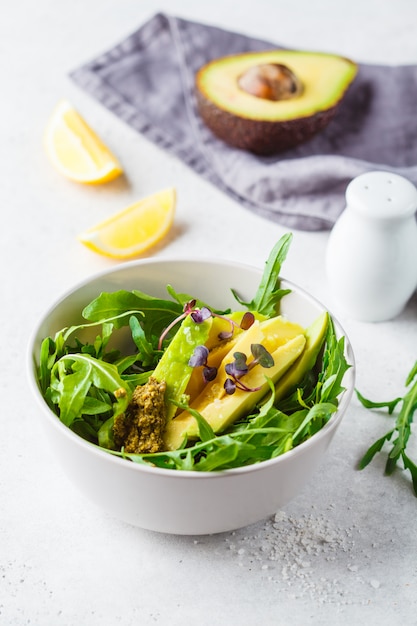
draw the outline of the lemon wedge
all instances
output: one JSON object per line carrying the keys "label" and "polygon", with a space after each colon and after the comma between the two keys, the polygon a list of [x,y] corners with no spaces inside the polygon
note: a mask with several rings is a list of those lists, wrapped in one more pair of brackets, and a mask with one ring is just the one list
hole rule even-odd
{"label": "lemon wedge", "polygon": [[122,174],[122,169],[118,161],[102,141],[81,116],[68,101],[63,100],[56,107],[47,126],[45,137],[46,150],[50,160],[57,170],[70,179],[77,182],[91,184],[100,184],[111,180]]}
{"label": "lemon wedge", "polygon": [[89,248],[96,252],[109,257],[126,259],[143,253],[160,241],[170,229],[174,219],[176,203],[176,192],[174,188],[169,188],[142,199],[79,235],[78,239]]}

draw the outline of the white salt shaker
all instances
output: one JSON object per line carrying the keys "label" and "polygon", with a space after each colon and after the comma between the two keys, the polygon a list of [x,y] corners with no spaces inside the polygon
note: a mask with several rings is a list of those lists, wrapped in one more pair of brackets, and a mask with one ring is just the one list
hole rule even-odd
{"label": "white salt shaker", "polygon": [[398,175],[383,171],[373,171],[359,176],[351,181],[346,190],[346,207],[331,231],[327,247],[326,268],[329,285],[335,298],[347,315],[355,319],[368,322],[387,321],[400,313],[417,287],[417,224],[415,215],[417,207],[417,189],[410,181]]}

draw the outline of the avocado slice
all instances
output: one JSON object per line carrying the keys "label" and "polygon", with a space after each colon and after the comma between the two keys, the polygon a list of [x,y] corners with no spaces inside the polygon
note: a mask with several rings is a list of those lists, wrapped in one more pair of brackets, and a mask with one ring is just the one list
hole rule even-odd
{"label": "avocado slice", "polygon": [[[281,331],[282,325],[282,319],[275,318],[263,323],[255,322],[252,327],[245,331],[223,360],[216,379],[208,384],[204,392],[191,403],[191,407],[199,412],[207,421],[216,433],[221,432],[240,417],[251,411],[256,404],[270,389],[265,375],[275,383],[301,354],[306,344],[304,333],[296,334],[297,325],[286,327],[288,340],[284,341]],[[237,389],[233,395],[227,395],[223,385],[227,376],[224,367],[233,360],[233,353],[238,352],[248,353],[251,343],[265,343],[273,358],[275,364],[266,370],[257,365],[244,376],[245,384],[251,388],[261,387],[255,391],[245,391]],[[192,438],[198,437],[198,428],[195,418],[185,410],[167,423],[164,435],[164,441],[167,449],[172,450],[179,448],[182,444],[185,437]]]}
{"label": "avocado slice", "polygon": [[202,120],[216,136],[232,146],[263,155],[273,154],[286,150],[310,139],[331,121],[349,86],[357,74],[357,65],[349,59],[333,54],[291,50],[271,50],[263,52],[253,52],[218,58],[205,65],[197,72],[195,81],[197,106]]}
{"label": "avocado slice", "polygon": [[166,408],[166,419],[169,420],[175,415],[177,408],[170,400],[179,400],[183,394],[193,372],[193,368],[189,365],[189,361],[193,353],[196,346],[204,344],[207,340],[212,324],[213,318],[211,317],[200,323],[194,322],[191,316],[187,316],[182,323],[179,329],[173,338],[169,346],[165,351],[153,373],[153,378],[158,382],[166,382],[165,400]]}
{"label": "avocado slice", "polygon": [[[208,364],[212,367],[220,368],[222,362],[228,353],[232,355],[235,350],[248,350],[250,346],[242,329],[236,328],[232,338],[226,341],[218,338],[219,331],[230,330],[230,323],[225,319],[215,317],[205,346],[209,349]],[[256,312],[254,315],[263,334],[262,342],[267,350],[275,350],[280,345],[297,336],[304,333],[304,329],[298,324],[292,322],[282,316],[278,316],[269,319]],[[193,405],[200,393],[204,391],[205,383],[199,368],[194,368],[184,394],[189,396],[189,403]],[[229,315],[228,319],[239,323],[245,312],[235,312]],[[236,348],[236,342],[240,341],[240,347]],[[252,335],[251,342],[255,341]],[[223,378],[221,384],[225,383]],[[203,396],[207,398],[207,393]]]}
{"label": "avocado slice", "polygon": [[314,366],[321,350],[326,336],[329,322],[329,314],[325,311],[317,317],[314,321],[305,331],[306,342],[304,350],[300,356],[279,380],[275,386],[275,404],[297,388],[296,387],[300,384],[304,377]]}

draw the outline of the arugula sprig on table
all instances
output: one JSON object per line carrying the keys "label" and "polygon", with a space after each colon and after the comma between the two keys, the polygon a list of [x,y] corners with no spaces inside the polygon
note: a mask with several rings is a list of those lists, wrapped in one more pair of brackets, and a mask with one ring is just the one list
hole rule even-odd
{"label": "arugula sprig on table", "polygon": [[389,415],[393,415],[398,406],[400,407],[395,416],[394,426],[382,437],[373,443],[359,462],[359,468],[363,469],[371,462],[377,453],[381,451],[387,442],[391,442],[392,446],[388,454],[385,469],[386,475],[391,475],[401,460],[405,469],[410,472],[412,480],[414,493],[417,497],[417,466],[411,459],[406,452],[407,445],[411,434],[411,427],[417,407],[417,360],[408,375],[405,383],[405,387],[409,387],[408,391],[402,396],[398,397],[391,401],[377,402],[366,399],[360,392],[356,390],[356,394],[362,405],[369,409],[377,409],[386,408]]}

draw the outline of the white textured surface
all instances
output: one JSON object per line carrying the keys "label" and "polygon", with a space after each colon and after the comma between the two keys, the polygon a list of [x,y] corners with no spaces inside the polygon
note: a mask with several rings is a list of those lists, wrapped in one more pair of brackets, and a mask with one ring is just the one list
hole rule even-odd
{"label": "white textured surface", "polygon": [[[416,505],[407,476],[400,472],[390,478],[384,477],[382,457],[361,473],[354,466],[368,445],[388,429],[387,418],[363,410],[354,399],[319,475],[277,518],[234,533],[197,539],[153,534],[124,525],[98,511],[78,493],[55,466],[39,427],[25,372],[26,345],[35,318],[64,291],[80,279],[115,263],[86,251],[76,240],[77,233],[137,198],[172,184],[179,190],[177,222],[167,243],[154,252],[158,256],[210,254],[262,266],[266,254],[285,229],[252,215],[125,126],[68,81],[67,72],[120,40],[158,10],[254,34],[289,46],[337,52],[362,61],[380,63],[417,63],[416,8],[415,0],[382,3],[375,0],[312,1],[302,0],[212,1],[206,4],[183,0],[169,2],[98,0],[63,2],[23,0],[6,5],[0,21],[0,56],[2,87],[0,124],[1,200],[3,223],[0,233],[2,294],[1,319],[2,373],[0,383],[2,402],[0,449],[0,623],[8,625],[148,624],[253,625],[350,625],[358,620],[371,624],[417,624]],[[102,188],[80,187],[64,180],[51,168],[42,149],[42,133],[51,110],[62,96],[72,100],[120,157],[128,178]],[[390,399],[402,393],[404,380],[417,356],[417,300],[415,296],[403,314],[392,322],[371,325],[340,317],[356,351],[358,388],[368,397]],[[323,301],[338,315],[324,277],[324,258],[328,234],[296,232],[284,273]]]}

